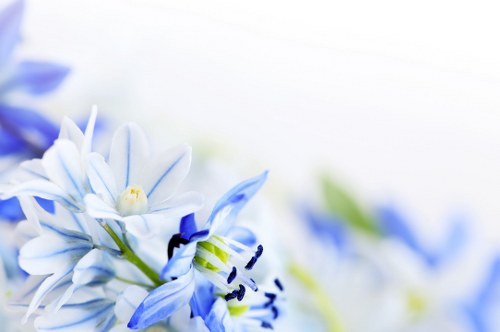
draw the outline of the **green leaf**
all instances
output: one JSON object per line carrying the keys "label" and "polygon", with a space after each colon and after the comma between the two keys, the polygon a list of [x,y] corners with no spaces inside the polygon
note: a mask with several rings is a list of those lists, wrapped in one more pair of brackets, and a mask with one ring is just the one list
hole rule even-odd
{"label": "green leaf", "polygon": [[364,210],[349,193],[328,176],[323,176],[321,179],[322,190],[325,206],[328,212],[332,214],[348,226],[360,231],[368,235],[375,236],[380,236],[380,230],[374,217]]}

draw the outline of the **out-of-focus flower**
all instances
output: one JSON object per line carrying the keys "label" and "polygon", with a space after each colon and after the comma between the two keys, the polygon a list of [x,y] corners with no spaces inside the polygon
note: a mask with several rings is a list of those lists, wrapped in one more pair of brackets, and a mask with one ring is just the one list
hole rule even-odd
{"label": "out-of-focus flower", "polygon": [[[6,174],[20,161],[41,156],[57,137],[58,131],[57,126],[39,112],[16,104],[15,94],[22,93],[34,96],[40,96],[54,91],[69,73],[69,68],[52,62],[28,60],[18,61],[13,58],[14,50],[20,39],[20,31],[24,10],[24,0],[15,0],[0,12],[0,72],[0,128],[0,178],[5,179]],[[22,212],[16,199],[0,201],[0,217],[5,220],[18,221],[23,218]]]}

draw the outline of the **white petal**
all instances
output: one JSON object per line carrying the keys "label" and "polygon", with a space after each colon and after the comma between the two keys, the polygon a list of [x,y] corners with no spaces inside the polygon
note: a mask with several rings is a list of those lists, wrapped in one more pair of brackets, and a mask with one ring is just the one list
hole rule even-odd
{"label": "white petal", "polygon": [[75,267],[73,277],[72,279],[75,284],[86,285],[91,283],[95,285],[98,282],[102,283],[107,281],[114,277],[115,274],[110,257],[104,251],[97,249],[93,249],[83,257],[80,260]]}
{"label": "white petal", "polygon": [[47,150],[43,156],[42,163],[47,174],[52,181],[67,192],[71,196],[77,200],[83,199],[86,192],[84,185],[84,177],[80,155],[77,147],[73,142],[66,140],[57,140],[52,147]]}
{"label": "white petal", "polygon": [[182,217],[197,211],[203,207],[204,199],[203,195],[199,193],[195,192],[189,192],[180,194],[168,200],[156,205],[151,207],[150,212],[155,214],[158,213],[168,217]]}
{"label": "white petal", "polygon": [[122,218],[114,207],[109,205],[105,202],[101,198],[94,194],[89,194],[85,196],[86,212],[91,216],[95,218],[121,220]]}
{"label": "white petal", "polygon": [[34,180],[40,179],[49,180],[42,164],[41,159],[33,159],[22,162],[12,177],[11,183],[19,183]]}
{"label": "white petal", "polygon": [[67,282],[70,282],[70,279],[72,271],[72,265],[69,265],[62,269],[60,271],[48,277],[42,282],[40,286],[35,293],[30,304],[25,316],[23,320],[26,321],[29,317],[40,305],[44,299],[48,296],[50,292],[57,288],[59,286]]}
{"label": "white petal", "polygon": [[22,269],[32,275],[43,275],[55,273],[65,266],[75,261],[87,253],[92,247],[91,243],[80,238],[75,237],[73,241],[68,241],[68,238],[56,236],[50,234],[37,237],[29,241],[21,248],[19,258],[19,263]]}
{"label": "white petal", "polygon": [[158,214],[146,214],[142,215],[138,215],[128,216],[123,218],[127,231],[133,235],[139,238],[146,238],[154,236],[172,235],[178,232],[179,223],[178,220],[169,219],[162,215]]}
{"label": "white petal", "polygon": [[104,159],[100,154],[96,153],[92,153],[87,156],[86,165],[87,175],[93,191],[95,193],[101,197],[109,204],[116,202],[118,194],[116,186],[115,178],[111,169],[106,163]]}
{"label": "white petal", "polygon": [[93,135],[96,121],[97,113],[97,106],[93,105],[90,116],[85,130],[84,138],[82,143],[81,152],[82,156],[85,156],[91,152],[92,147]]}
{"label": "white petal", "polygon": [[81,149],[83,142],[84,137],[83,133],[79,127],[69,118],[68,117],[64,117],[59,134],[59,138],[62,139],[66,139],[72,141],[79,148],[77,149]]}
{"label": "white petal", "polygon": [[191,162],[191,147],[182,144],[181,146],[167,150],[147,166],[142,183],[143,187],[147,194],[150,205],[155,205],[169,199],[177,189],[179,185],[188,174]]}
{"label": "white petal", "polygon": [[127,323],[128,322],[139,305],[149,293],[146,290],[136,285],[127,287],[121,295],[117,299],[114,311],[119,321]]}
{"label": "white petal", "polygon": [[138,181],[141,172],[145,163],[149,162],[148,157],[148,150],[149,148],[147,139],[141,128],[135,124],[131,123],[119,128],[114,135],[111,146],[109,160],[109,164],[115,176],[118,192],[122,192],[127,186],[137,184],[133,181]]}
{"label": "white petal", "polygon": [[57,185],[51,182],[44,180],[33,180],[16,185],[10,186],[1,190],[3,192],[0,198],[4,199],[16,196],[25,195],[34,196],[54,201],[59,202],[69,209],[76,211],[82,211],[81,205],[76,201],[65,191]]}

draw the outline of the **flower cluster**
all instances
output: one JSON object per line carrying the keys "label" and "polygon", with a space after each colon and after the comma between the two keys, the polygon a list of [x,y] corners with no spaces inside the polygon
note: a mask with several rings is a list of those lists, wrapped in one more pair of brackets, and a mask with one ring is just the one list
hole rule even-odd
{"label": "flower cluster", "polygon": [[[18,197],[27,219],[19,224],[17,232],[23,242],[19,256],[19,264],[29,275],[23,287],[13,299],[11,305],[24,311],[24,321],[32,320],[37,331],[111,330],[146,329],[150,326],[190,330],[226,331],[271,328],[281,313],[283,285],[278,279],[253,271],[265,250],[252,231],[237,224],[238,214],[263,185],[267,177],[267,172],[238,184],[219,199],[205,223],[200,226],[195,219],[195,213],[204,205],[204,197],[198,192],[177,192],[188,173],[191,161],[191,148],[185,145],[157,151],[140,127],[132,123],[121,126],[114,134],[106,157],[92,150],[93,136],[97,113],[94,108],[84,132],[70,119],[64,119],[58,138],[42,157],[23,162],[8,184],[1,187],[2,198]],[[43,198],[54,203],[54,209],[50,211],[40,205],[36,198]]]}

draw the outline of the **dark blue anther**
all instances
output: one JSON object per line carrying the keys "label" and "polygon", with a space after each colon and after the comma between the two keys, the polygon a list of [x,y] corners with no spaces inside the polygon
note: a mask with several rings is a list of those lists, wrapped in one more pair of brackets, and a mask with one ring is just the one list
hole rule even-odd
{"label": "dark blue anther", "polygon": [[262,320],[261,326],[262,328],[273,329],[273,327],[270,323],[263,321]]}
{"label": "dark blue anther", "polygon": [[257,261],[257,259],[254,255],[247,264],[246,263],[245,269],[250,270],[251,270]]}
{"label": "dark blue anther", "polygon": [[263,251],[263,247],[262,245],[258,245],[257,250],[255,254],[255,257],[258,258],[262,255]]}
{"label": "dark blue anther", "polygon": [[235,290],[230,293],[226,294],[224,298],[225,298],[226,301],[229,301],[236,298],[237,297],[239,292],[236,290]]}
{"label": "dark blue anther", "polygon": [[273,314],[273,319],[277,319],[279,315],[279,312],[276,306],[273,306],[271,309],[271,310]]}
{"label": "dark blue anther", "polygon": [[236,267],[233,266],[232,270],[227,279],[227,283],[230,284],[231,284],[236,277],[237,273]]}
{"label": "dark blue anther", "polygon": [[237,296],[238,301],[242,301],[244,297],[246,290],[244,286],[240,284],[239,286],[239,290]]}
{"label": "dark blue anther", "polygon": [[276,278],[274,281],[275,285],[279,288],[280,291],[283,291],[284,289],[283,285],[282,284],[279,279]]}

